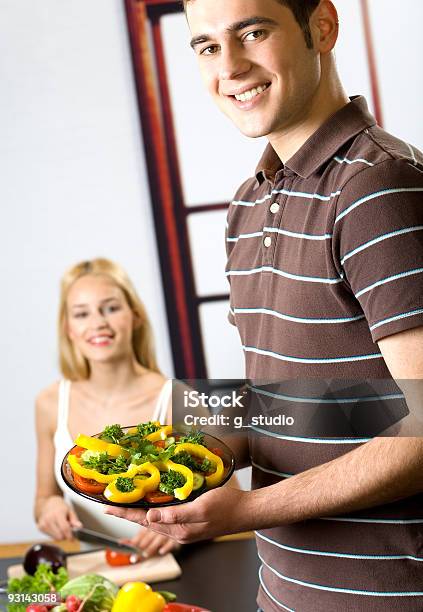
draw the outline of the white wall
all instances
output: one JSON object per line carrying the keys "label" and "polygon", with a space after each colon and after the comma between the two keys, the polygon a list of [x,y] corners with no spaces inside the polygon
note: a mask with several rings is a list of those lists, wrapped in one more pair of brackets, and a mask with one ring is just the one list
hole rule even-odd
{"label": "white wall", "polygon": [[0,155],[1,249],[0,270],[2,285],[0,315],[3,351],[0,363],[2,398],[2,410],[0,542],[40,538],[32,519],[35,448],[32,423],[34,397],[41,388],[59,377],[56,362],[56,314],[59,279],[65,268],[82,259],[102,255],[116,259],[127,269],[145,302],[154,327],[160,365],[167,375],[173,374],[146,174],[143,155],[123,6],[121,0],[45,0],[41,2],[2,0],[0,26]]}
{"label": "white wall", "polygon": [[[40,538],[32,520],[35,448],[33,433],[33,398],[39,389],[57,378],[55,324],[59,279],[64,269],[79,259],[102,255],[114,258],[124,265],[135,282],[151,316],[156,336],[160,365],[167,375],[173,374],[143,153],[141,143],[122,0],[44,0],[40,2],[2,0],[0,26],[0,144],[1,260],[2,296],[0,314],[3,350],[0,365],[2,388],[2,410],[0,542]],[[184,172],[184,183],[190,204],[212,197],[230,200],[237,183],[252,172],[262,143],[245,140],[221,117],[203,92],[193,56],[189,51],[182,16],[169,18],[166,32],[170,39],[170,69],[177,71],[172,87],[176,112],[181,104],[185,115],[177,118],[177,131],[189,172]],[[423,14],[423,4],[418,0],[402,0],[400,10],[395,0],[370,0],[386,128],[422,148],[423,144],[423,124],[420,111],[423,86],[420,62],[422,47],[420,30]],[[358,0],[336,0],[341,19],[341,38],[337,53],[339,67],[349,93],[370,94]],[[209,367],[214,377],[237,376],[228,367],[243,367],[236,332],[227,325],[222,304],[208,304],[201,313]],[[209,268],[216,263],[223,275],[223,238],[217,247],[217,239],[193,246],[196,253],[196,277],[203,295],[212,290],[199,282],[204,272],[214,282],[213,290],[226,290],[225,280]],[[203,130],[201,142],[209,141],[207,173],[198,153],[199,130]],[[206,219],[207,236],[217,236],[223,231],[221,214],[215,214],[215,226]],[[240,163],[220,181],[217,177],[238,159]],[[207,191],[207,181],[213,185],[213,193]],[[226,349],[221,356],[222,341]]]}

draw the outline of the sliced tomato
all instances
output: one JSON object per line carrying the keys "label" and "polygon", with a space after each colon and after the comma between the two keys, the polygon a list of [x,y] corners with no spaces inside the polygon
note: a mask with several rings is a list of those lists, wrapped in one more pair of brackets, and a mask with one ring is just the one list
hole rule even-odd
{"label": "sliced tomato", "polygon": [[104,483],[100,483],[92,479],[88,479],[81,476],[73,472],[73,480],[76,487],[82,492],[90,494],[102,494],[107,485]]}
{"label": "sliced tomato", "polygon": [[144,498],[148,503],[166,503],[174,500],[175,498],[174,496],[170,495],[158,490],[153,491],[147,492]]}
{"label": "sliced tomato", "polygon": [[79,457],[86,449],[82,447],[78,446],[74,446],[69,453],[70,454],[75,455]]}
{"label": "sliced tomato", "polygon": [[115,550],[110,549],[106,549],[105,554],[106,561],[108,565],[113,566],[122,566],[131,565],[139,562],[141,558],[140,555],[136,555],[135,553],[126,553]]}
{"label": "sliced tomato", "polygon": [[160,448],[164,449],[165,447],[165,440],[159,440],[155,442],[154,441],[154,446],[158,447],[156,448]]}

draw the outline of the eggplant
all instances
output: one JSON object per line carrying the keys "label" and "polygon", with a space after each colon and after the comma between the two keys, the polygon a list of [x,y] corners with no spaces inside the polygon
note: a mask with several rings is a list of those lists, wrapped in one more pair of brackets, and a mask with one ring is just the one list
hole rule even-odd
{"label": "eggplant", "polygon": [[66,568],[66,558],[67,556],[64,550],[56,546],[48,544],[34,544],[26,553],[24,559],[23,566],[27,574],[34,575],[39,564],[46,564],[51,566],[53,573],[57,573],[61,566]]}

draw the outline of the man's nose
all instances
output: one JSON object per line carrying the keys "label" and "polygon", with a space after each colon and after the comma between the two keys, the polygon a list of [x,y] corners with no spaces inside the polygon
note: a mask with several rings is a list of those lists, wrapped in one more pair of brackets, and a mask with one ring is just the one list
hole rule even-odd
{"label": "man's nose", "polygon": [[251,64],[247,57],[243,53],[241,49],[236,49],[233,45],[221,50],[219,77],[222,80],[231,80],[241,76],[249,71]]}

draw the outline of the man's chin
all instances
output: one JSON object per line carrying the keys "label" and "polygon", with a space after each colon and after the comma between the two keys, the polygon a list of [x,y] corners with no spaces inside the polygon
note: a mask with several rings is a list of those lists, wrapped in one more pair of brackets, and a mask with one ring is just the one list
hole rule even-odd
{"label": "man's chin", "polygon": [[234,118],[232,114],[229,118],[236,128],[245,136],[249,138],[259,138],[265,136],[269,133],[265,126],[261,125],[256,122],[252,120],[250,121],[246,118],[240,122],[238,118]]}

